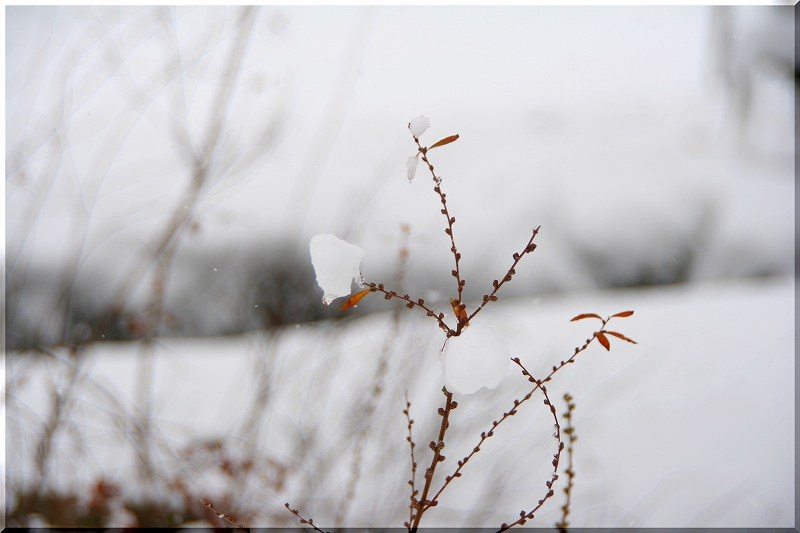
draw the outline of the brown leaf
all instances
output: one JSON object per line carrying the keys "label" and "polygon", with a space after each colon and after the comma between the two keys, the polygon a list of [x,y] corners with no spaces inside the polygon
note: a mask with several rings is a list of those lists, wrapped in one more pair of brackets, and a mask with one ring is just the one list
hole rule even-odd
{"label": "brown leaf", "polygon": [[610,331],[604,331],[604,333],[615,336],[616,337],[627,341],[634,344],[638,344],[637,342],[619,333]]}
{"label": "brown leaf", "polygon": [[351,296],[340,308],[340,310],[344,310],[348,309],[357,305],[358,303],[366,294],[370,292],[370,289],[365,289]]}
{"label": "brown leaf", "polygon": [[612,315],[612,317],[628,317],[633,315],[634,313],[634,311],[630,310],[632,311],[628,311],[622,312]]}
{"label": "brown leaf", "polygon": [[595,335],[601,344],[605,347],[607,351],[610,351],[610,345],[609,341],[603,332],[597,332],[593,335]]}
{"label": "brown leaf", "polygon": [[453,142],[459,138],[458,134],[450,136],[449,136],[435,143],[428,148],[428,150],[441,146],[448,144]]}
{"label": "brown leaf", "polygon": [[601,320],[602,322],[602,318],[598,315],[593,313],[590,313],[586,314],[581,314],[577,316],[570,320],[572,323],[572,321],[576,321],[587,318],[597,318]]}
{"label": "brown leaf", "polygon": [[459,323],[463,323],[464,328],[470,324],[466,321],[468,317],[465,309],[462,309],[458,304],[457,306],[455,300],[451,298],[450,300],[451,306],[459,322]]}

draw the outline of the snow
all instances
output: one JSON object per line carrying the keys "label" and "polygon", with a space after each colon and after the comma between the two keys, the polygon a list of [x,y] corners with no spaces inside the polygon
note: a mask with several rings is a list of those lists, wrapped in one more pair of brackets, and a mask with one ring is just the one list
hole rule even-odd
{"label": "snow", "polygon": [[441,356],[442,374],[445,385],[451,391],[462,394],[473,394],[483,387],[491,389],[497,386],[506,374],[511,356],[500,337],[488,325],[478,322],[473,322],[469,327],[462,331],[461,335],[448,338]]}
{"label": "snow", "polygon": [[[609,291],[591,291],[493,302],[480,315],[507,347],[539,379],[591,335],[596,323],[568,321],[579,313],[595,312],[603,316],[634,308],[634,317],[612,320],[610,327],[639,342],[637,346],[612,338],[610,352],[595,344],[555,375],[547,390],[560,415],[564,413],[563,392],[575,397],[575,481],[570,518],[573,527],[791,527],[794,519],[794,278],[788,277]],[[173,451],[194,438],[228,438],[294,468],[290,483],[277,495],[253,480],[236,480],[241,499],[263,509],[281,509],[285,501],[299,501],[321,527],[331,524],[349,473],[355,427],[367,426],[361,479],[347,522],[349,526],[393,527],[407,519],[409,460],[403,391],[408,390],[419,464],[428,459],[426,443],[438,434],[442,401],[440,365],[441,331],[424,313],[400,308],[398,335],[392,338],[392,312],[371,314],[346,322],[322,322],[270,332],[206,339],[160,339],[152,344],[152,377],[148,383],[130,377],[144,374],[143,342],[96,343],[84,352],[77,412],[66,416],[74,430],[59,433],[50,470],[55,480],[67,487],[104,473],[116,479],[139,479],[135,445],[119,427],[136,422],[136,413],[150,413],[156,468],[196,471],[175,458]],[[463,525],[498,526],[540,498],[550,471],[553,420],[538,392],[495,431],[422,522],[425,527]],[[51,398],[47,392],[52,381],[61,382],[69,358],[42,359],[11,351],[8,361],[7,473],[13,481],[35,474],[34,452],[40,425],[24,421],[47,420]],[[499,385],[460,399],[450,418],[442,476],[477,444],[478,436],[531,387],[514,364]],[[532,524],[550,526],[560,518],[564,472],[555,486],[557,496],[538,511]],[[184,478],[187,485],[212,497],[226,487],[222,482],[199,473]],[[373,396],[373,379],[386,343],[391,347],[382,396]],[[256,436],[246,430],[264,386],[270,391]],[[373,417],[359,418],[365,399],[376,408]],[[248,526],[280,525],[256,517]]]}
{"label": "snow", "polygon": [[418,157],[419,154],[415,154],[414,156],[409,157],[406,163],[407,169],[407,177],[409,182],[413,182],[412,181],[415,175],[419,160]]}
{"label": "snow", "polygon": [[355,279],[358,284],[363,287],[364,281],[360,271],[360,263],[364,256],[364,250],[341,239],[331,234],[323,234],[312,237],[310,244],[311,259],[316,275],[317,282],[324,294],[322,300],[323,304],[329,305],[334,299],[351,294],[351,282]]}
{"label": "snow", "polygon": [[430,127],[430,123],[429,119],[423,116],[418,116],[410,121],[408,127],[414,137],[418,138]]}

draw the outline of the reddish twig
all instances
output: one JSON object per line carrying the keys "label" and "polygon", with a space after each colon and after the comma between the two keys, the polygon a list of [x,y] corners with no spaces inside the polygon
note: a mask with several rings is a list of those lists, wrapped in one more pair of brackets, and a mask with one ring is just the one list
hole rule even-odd
{"label": "reddish twig", "polygon": [[452,272],[452,276],[456,278],[458,287],[458,297],[455,305],[461,305],[463,288],[467,282],[461,279],[460,272],[459,263],[461,256],[456,247],[453,232],[453,225],[456,219],[450,215],[447,207],[446,194],[442,191],[441,186],[442,178],[435,176],[434,167],[430,162],[427,157],[428,148],[421,146],[417,137],[413,138],[422,157],[422,159],[428,166],[435,184],[434,190],[439,196],[443,207],[441,213],[446,217],[448,225],[444,232],[450,237],[451,243],[451,248],[455,261],[455,268]]}
{"label": "reddish twig", "polygon": [[[383,284],[368,283],[370,292],[380,292],[384,294],[386,300],[396,298],[405,301],[408,308],[419,307],[427,312],[427,316],[434,317],[448,337],[460,335],[462,329],[468,325],[471,319],[475,317],[485,306],[488,302],[497,300],[496,294],[502,285],[510,281],[516,272],[515,268],[523,256],[535,250],[536,246],[534,240],[541,227],[537,227],[521,253],[513,253],[514,262],[511,267],[501,281],[493,280],[493,291],[489,294],[484,294],[482,303],[468,318],[465,311],[466,305],[461,302],[461,291],[458,300],[454,299],[452,303],[454,310],[459,309],[465,314],[460,319],[456,310],[458,324],[455,330],[451,329],[443,320],[445,315],[441,313],[437,314],[432,310],[425,306],[423,299],[413,300],[408,294],[400,295],[394,291],[386,290]],[[453,270],[454,276],[457,271]]]}
{"label": "reddish twig", "polygon": [[[536,249],[534,241],[540,227],[535,228],[531,237],[522,252],[513,254],[514,262],[502,280],[494,280],[492,293],[483,295],[483,301],[471,315],[467,316],[466,306],[463,302],[463,291],[466,281],[461,278],[460,267],[461,254],[457,249],[454,238],[453,228],[456,218],[450,215],[447,205],[446,195],[442,190],[441,186],[442,178],[435,174],[434,167],[426,155],[430,148],[421,146],[418,138],[414,136],[414,140],[423,160],[428,167],[435,183],[434,191],[439,195],[442,206],[441,212],[446,217],[448,226],[444,229],[451,241],[451,249],[455,262],[455,268],[451,273],[456,278],[458,287],[457,298],[451,300],[451,305],[454,311],[457,322],[456,329],[450,328],[444,321],[444,313],[437,314],[424,305],[424,300],[420,298],[415,301],[406,294],[400,296],[397,292],[385,289],[383,284],[368,283],[370,292],[382,292],[387,300],[395,298],[405,301],[408,308],[419,307],[426,311],[427,315],[436,319],[440,327],[445,333],[447,338],[460,335],[463,329],[469,325],[471,319],[475,317],[489,301],[497,301],[496,294],[501,286],[512,279],[517,265],[522,257]],[[432,147],[451,142],[459,137],[456,135],[435,143]],[[360,293],[355,302],[365,293]]]}
{"label": "reddish twig", "polygon": [[488,302],[497,300],[496,294],[501,286],[505,283],[511,281],[513,275],[516,273],[515,268],[523,256],[534,251],[537,246],[533,241],[538,233],[541,226],[534,229],[532,235],[527,244],[521,253],[514,253],[513,256],[514,261],[511,267],[501,281],[493,280],[493,291],[489,294],[483,296],[483,300],[480,306],[468,317],[467,322],[477,315]]}
{"label": "reddish twig", "polygon": [[408,421],[408,435],[407,440],[410,446],[411,463],[412,467],[411,472],[411,478],[408,483],[411,487],[411,492],[409,510],[410,513],[408,522],[404,523],[407,529],[411,530],[411,524],[414,520],[414,512],[418,505],[416,497],[418,491],[415,487],[415,480],[417,465],[414,454],[415,444],[412,437],[412,426],[414,421],[410,417],[410,403],[408,400],[408,391],[405,390],[406,407],[403,412],[406,416]]}
{"label": "reddish twig", "polygon": [[555,373],[568,364],[573,363],[577,355],[586,349],[595,338],[602,339],[605,333],[611,333],[630,342],[636,342],[615,332],[609,332],[604,329],[606,324],[614,317],[625,317],[633,315],[633,311],[627,311],[610,316],[604,320],[596,314],[579,315],[571,320],[573,321],[591,317],[600,319],[603,323],[603,327],[590,338],[580,348],[576,348],[572,356],[565,361],[561,361],[559,365],[554,365],[552,371],[542,380],[537,380],[527,372],[521,364],[519,358],[510,359],[523,368],[523,375],[527,376],[530,382],[535,383],[534,387],[520,400],[515,399],[513,408],[504,414],[500,419],[493,422],[491,429],[487,432],[482,432],[479,442],[467,456],[458,461],[458,466],[452,475],[446,477],[444,484],[433,498],[434,502],[454,478],[461,477],[461,470],[474,455],[479,452],[484,441],[494,435],[494,430],[505,420],[516,413],[517,408],[532,397],[533,393],[545,383],[550,381]]}
{"label": "reddish twig", "polygon": [[208,508],[215,513],[217,517],[224,520],[228,522],[234,526],[245,531],[250,532],[250,529],[243,526],[239,524],[234,520],[232,516],[221,513],[215,509],[212,503],[204,501],[203,499],[199,500]]}
{"label": "reddish twig", "polygon": [[444,408],[439,408],[438,413],[442,418],[439,435],[438,442],[431,441],[429,446],[434,453],[430,467],[425,471],[425,483],[420,500],[416,502],[416,507],[417,511],[410,529],[411,533],[416,532],[423,514],[428,509],[437,505],[439,501],[427,499],[436,467],[438,463],[444,461],[445,457],[441,452],[445,445],[444,441],[445,433],[449,426],[449,415],[451,410],[457,408],[458,403],[452,400],[452,393],[443,387],[442,391],[446,397],[446,404]]}
{"label": "reddish twig", "polygon": [[443,313],[437,314],[425,305],[422,298],[417,299],[416,301],[410,298],[408,294],[400,295],[394,291],[386,290],[383,284],[368,283],[369,290],[372,292],[382,292],[387,300],[394,298],[400,299],[406,302],[405,306],[409,308],[418,307],[426,311],[427,316],[434,317],[438,322],[440,328],[446,332],[448,337],[455,332],[446,325],[443,320],[445,315]]}
{"label": "reddish twig", "polygon": [[315,530],[321,533],[326,533],[315,524],[314,525],[313,519],[306,519],[301,516],[297,510],[291,509],[289,502],[285,503],[285,507],[296,516],[299,518],[301,524],[307,524],[311,526]]}
{"label": "reddish twig", "polygon": [[484,441],[494,435],[494,429],[507,418],[516,414],[518,406],[528,400],[536,389],[530,392],[521,400],[514,400],[514,407],[509,411],[504,413],[502,417],[498,420],[493,422],[492,427],[488,432],[482,432],[480,441],[473,449],[468,456],[458,461],[458,465],[455,471],[452,475],[446,476],[444,483],[432,499],[432,501],[437,501],[439,497],[453,479],[461,477],[461,470],[464,466],[474,454],[480,451],[480,448]]}
{"label": "reddish twig", "polygon": [[462,255],[458,251],[454,240],[453,225],[456,221],[455,217],[450,215],[447,206],[446,195],[441,188],[442,178],[436,176],[433,166],[427,158],[428,148],[421,146],[417,137],[413,137],[424,162],[427,164],[435,183],[434,191],[439,195],[443,207],[441,211],[446,217],[448,226],[445,230],[451,241],[451,248],[455,261],[455,268],[451,274],[457,279],[458,291],[458,297],[451,302],[454,309],[458,322],[455,332],[449,328],[445,329],[448,337],[460,335],[462,329],[468,325],[470,320],[485,306],[488,301],[497,301],[496,292],[505,282],[510,281],[515,272],[515,268],[522,256],[533,251],[536,247],[533,241],[540,228],[535,229],[531,238],[522,252],[513,254],[514,262],[511,267],[501,281],[493,280],[494,289],[491,294],[484,295],[481,305],[467,318],[466,313],[466,306],[463,302],[463,289],[467,281],[461,278],[459,263]]}
{"label": "reddish twig", "polygon": [[534,513],[544,505],[545,501],[554,495],[552,485],[558,478],[557,472],[560,460],[560,455],[565,446],[561,438],[561,430],[556,411],[554,405],[551,403],[545,386],[538,385],[541,382],[535,379],[519,361],[519,358],[513,361],[522,368],[523,375],[527,375],[531,381],[534,381],[545,396],[544,404],[548,406],[553,416],[556,430],[555,437],[559,441],[558,450],[553,456],[552,464],[554,468],[550,481],[546,481],[547,491],[543,498],[539,500],[536,506],[530,512],[520,511],[520,517],[514,522],[510,524],[503,523],[498,531],[504,531],[518,525],[524,525],[526,521],[534,518]]}

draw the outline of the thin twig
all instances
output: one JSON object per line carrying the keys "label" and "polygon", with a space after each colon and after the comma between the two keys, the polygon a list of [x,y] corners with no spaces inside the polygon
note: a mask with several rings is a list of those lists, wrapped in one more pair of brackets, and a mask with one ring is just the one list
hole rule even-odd
{"label": "thin twig", "polygon": [[291,508],[289,502],[285,502],[285,507],[296,516],[299,518],[301,524],[307,524],[320,533],[327,533],[314,524],[313,519],[306,519],[301,516],[298,511]]}
{"label": "thin twig", "polygon": [[501,286],[505,283],[511,281],[513,275],[516,273],[515,268],[523,256],[535,250],[537,246],[533,242],[541,226],[534,229],[531,237],[521,253],[514,253],[513,256],[514,261],[511,267],[501,281],[493,280],[493,291],[489,294],[483,296],[483,300],[480,306],[468,317],[467,322],[477,315],[488,302],[497,300],[496,294]]}
{"label": "thin twig", "polygon": [[[561,429],[555,408],[555,406],[551,403],[545,386],[539,386],[539,388],[545,396],[544,404],[548,406],[553,416],[556,430],[554,437],[558,439],[558,450],[553,456],[552,464],[554,468],[550,481],[546,481],[547,491],[543,498],[539,500],[536,506],[530,512],[520,511],[520,517],[514,522],[510,524],[503,523],[498,531],[504,531],[517,525],[521,525],[525,524],[527,520],[534,518],[534,513],[543,506],[546,500],[555,495],[551,485],[558,479],[557,469],[559,465],[561,452],[564,448],[564,444],[561,438]],[[522,368],[523,374],[529,376],[529,379],[541,384],[541,382],[535,379],[520,362],[517,358],[514,362]]]}
{"label": "thin twig", "polygon": [[444,483],[432,499],[435,502],[452,480],[462,475],[460,471],[463,467],[475,453],[479,452],[480,448],[484,441],[494,435],[494,429],[507,418],[516,414],[518,406],[528,400],[532,395],[534,391],[530,391],[522,400],[514,400],[514,407],[509,411],[504,413],[502,417],[498,420],[493,422],[492,427],[488,432],[482,432],[480,441],[473,449],[468,456],[458,461],[458,466],[453,474],[446,477]]}
{"label": "thin twig", "polygon": [[[620,314],[614,315],[604,320],[601,317],[597,316],[603,323],[603,327],[590,338],[580,348],[576,347],[575,351],[571,357],[565,361],[562,360],[559,365],[554,365],[551,371],[544,380],[537,380],[532,376],[523,368],[523,375],[528,376],[529,381],[535,383],[535,386],[520,400],[515,399],[513,408],[504,414],[500,419],[493,422],[491,429],[487,432],[482,432],[481,437],[478,443],[469,454],[462,459],[458,461],[458,466],[452,475],[446,477],[443,485],[432,499],[434,502],[454,478],[461,477],[461,470],[474,455],[479,452],[484,441],[494,435],[494,430],[505,420],[516,413],[516,409],[523,403],[531,398],[534,392],[544,384],[550,381],[555,373],[568,364],[573,363],[577,355],[587,349],[593,340],[598,337],[598,333],[607,333],[604,328],[610,320],[616,316],[631,316],[627,314],[633,312],[626,312]],[[517,364],[522,366],[518,357],[510,359]],[[630,343],[635,341],[626,338]]]}
{"label": "thin twig", "polygon": [[447,218],[448,227],[445,229],[445,233],[450,237],[451,243],[451,248],[455,261],[455,268],[452,272],[452,276],[456,278],[458,287],[458,297],[456,301],[456,305],[461,305],[463,288],[467,281],[461,279],[460,274],[459,263],[461,255],[457,250],[454,240],[453,229],[453,225],[456,219],[450,215],[447,207],[446,194],[442,192],[441,186],[442,178],[435,176],[434,167],[427,158],[427,154],[428,148],[421,146],[417,137],[415,135],[414,140],[417,145],[423,160],[428,166],[435,184],[434,190],[439,196],[443,207],[441,211],[443,215]]}
{"label": "thin twig", "polygon": [[416,301],[410,298],[408,294],[400,295],[394,291],[388,291],[385,289],[383,284],[368,283],[369,289],[372,292],[382,292],[387,300],[394,298],[400,299],[405,301],[408,308],[418,307],[426,311],[427,316],[434,317],[439,324],[439,327],[446,332],[448,337],[455,333],[455,331],[448,327],[443,320],[445,316],[443,313],[437,314],[425,305],[422,298],[417,299]]}
{"label": "thin twig", "polygon": [[405,394],[406,406],[403,412],[406,416],[408,421],[408,435],[407,440],[410,446],[411,464],[411,478],[408,483],[411,487],[411,492],[409,510],[409,521],[404,524],[409,531],[411,528],[411,524],[414,519],[414,512],[417,507],[417,501],[416,496],[418,492],[415,487],[416,472],[417,466],[415,459],[414,452],[415,444],[413,440],[412,431],[413,419],[410,418],[410,407],[411,405],[408,399],[408,392],[406,389]]}
{"label": "thin twig", "polygon": [[238,528],[248,532],[249,533],[250,529],[242,526],[235,521],[232,516],[221,513],[214,508],[213,504],[202,499],[200,501],[208,508],[217,515],[217,517],[226,521]]}
{"label": "thin twig", "polygon": [[421,145],[418,138],[414,136],[414,140],[423,159],[430,171],[435,184],[434,191],[439,195],[442,206],[441,213],[446,217],[448,226],[444,229],[451,241],[451,249],[455,262],[455,268],[451,273],[457,279],[458,293],[457,298],[450,301],[456,316],[457,323],[455,331],[444,323],[444,313],[439,313],[438,315],[424,305],[424,299],[413,300],[406,294],[401,296],[394,291],[387,291],[382,284],[369,283],[370,292],[382,292],[386,299],[397,298],[406,301],[407,308],[419,307],[425,310],[428,316],[434,317],[448,338],[454,336],[459,336],[464,328],[468,326],[471,319],[480,312],[488,302],[497,300],[496,294],[501,286],[512,279],[517,265],[524,255],[535,250],[536,246],[533,242],[541,227],[534,228],[532,236],[522,252],[513,254],[514,262],[501,281],[496,279],[492,282],[494,287],[492,292],[483,296],[483,301],[471,315],[467,316],[466,311],[466,306],[463,302],[463,291],[466,281],[461,278],[460,265],[461,254],[457,249],[454,238],[453,228],[456,218],[450,215],[447,205],[446,195],[442,190],[441,186],[442,178],[435,174],[434,167],[427,157],[428,148]]}
{"label": "thin twig", "polygon": [[[510,281],[516,272],[515,268],[523,256],[535,250],[537,245],[533,242],[539,231],[540,226],[533,230],[532,235],[522,252],[513,254],[514,262],[502,280],[493,280],[493,291],[483,296],[483,301],[475,311],[464,320],[458,319],[457,329],[453,330],[443,321],[445,315],[441,313],[437,315],[434,311],[425,306],[423,299],[413,300],[408,294],[400,295],[396,291],[386,290],[383,284],[368,283],[370,292],[380,292],[384,294],[386,299],[398,298],[405,301],[408,308],[419,307],[427,312],[427,316],[434,317],[448,337],[460,335],[462,330],[484,307],[488,302],[497,300],[496,294],[502,285]],[[465,310],[466,305],[461,302],[461,290],[458,300],[454,300],[453,306]],[[459,258],[461,253],[455,252]],[[455,269],[453,275],[458,274]],[[460,286],[462,281],[458,278]]]}
{"label": "thin twig", "polygon": [[436,467],[438,463],[444,461],[445,457],[441,452],[445,445],[444,441],[445,433],[449,426],[449,415],[451,410],[456,408],[458,404],[452,400],[452,393],[443,387],[442,391],[446,397],[446,404],[444,408],[439,408],[438,413],[442,418],[439,435],[438,442],[431,441],[429,446],[434,452],[431,465],[425,472],[425,483],[421,497],[417,504],[417,512],[410,530],[412,533],[416,532],[423,514],[428,509],[439,504],[436,500],[427,500],[427,496],[429,492]]}
{"label": "thin twig", "polygon": [[[452,475],[446,477],[444,485],[439,490],[433,500],[435,501],[450,483],[454,479],[461,476],[461,470],[474,455],[479,452],[485,440],[486,440],[494,435],[494,430],[505,420],[516,413],[519,406],[531,398],[533,394],[536,390],[541,388],[542,384],[550,380],[553,375],[561,368],[567,364],[571,363],[578,352],[576,352],[567,362],[562,361],[560,366],[556,367],[544,380],[539,381],[529,376],[529,381],[533,381],[537,384],[520,400],[515,399],[513,408],[509,411],[504,413],[499,420],[493,421],[491,429],[487,432],[482,432],[481,437],[478,443],[469,454],[462,459],[458,461],[458,466]],[[520,364],[519,358],[511,358],[513,362]],[[587,344],[580,351],[586,348]]]}
{"label": "thin twig", "polygon": [[566,392],[563,397],[567,404],[567,411],[563,416],[567,421],[567,426],[564,431],[568,438],[569,442],[567,449],[568,462],[568,466],[565,472],[568,481],[567,485],[563,490],[565,494],[565,504],[561,507],[562,511],[562,520],[554,525],[562,533],[567,533],[567,529],[569,525],[567,519],[571,501],[571,491],[573,487],[573,479],[575,475],[573,468],[573,445],[577,438],[572,422],[572,415],[576,405],[572,402],[573,398]]}
{"label": "thin twig", "polygon": [[[533,232],[531,237],[521,253],[513,253],[514,262],[502,280],[493,279],[493,292],[483,295],[483,301],[473,313],[464,319],[457,318],[458,322],[455,330],[451,329],[443,320],[445,315],[443,313],[437,314],[424,305],[424,299],[412,300],[408,294],[400,295],[394,291],[386,290],[383,284],[368,283],[370,292],[380,292],[384,294],[386,299],[398,298],[405,301],[408,308],[419,307],[427,312],[427,316],[434,317],[442,330],[446,333],[447,337],[458,336],[469,323],[485,306],[488,302],[497,300],[497,293],[502,285],[510,281],[516,272],[515,268],[523,256],[535,250],[537,245],[533,242],[541,227],[537,227]],[[458,308],[465,312],[466,305],[461,302],[461,293],[459,290],[459,299],[453,301],[454,310]],[[453,270],[453,275],[457,275],[457,270]],[[459,258],[461,253],[456,252]],[[460,287],[462,282],[459,277]]]}

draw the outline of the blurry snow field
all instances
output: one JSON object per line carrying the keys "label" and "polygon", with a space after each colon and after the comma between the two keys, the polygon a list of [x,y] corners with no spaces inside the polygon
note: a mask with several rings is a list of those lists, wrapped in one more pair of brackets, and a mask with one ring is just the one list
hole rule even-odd
{"label": "blurry snow field", "polygon": [[[794,279],[781,278],[766,280],[741,280],[659,288],[588,292],[531,299],[502,300],[486,308],[481,317],[505,338],[512,356],[518,356],[534,376],[543,376],[594,332],[592,321],[567,322],[581,312],[613,313],[634,308],[633,317],[612,320],[608,327],[637,340],[637,346],[612,338],[610,354],[597,343],[556,375],[547,389],[560,414],[564,412],[563,392],[575,397],[575,477],[570,523],[575,527],[776,527],[791,524],[794,511],[794,384]],[[71,484],[103,474],[119,479],[137,478],[132,446],[112,421],[144,410],[140,386],[147,391],[156,465],[167,472],[191,467],[176,459],[177,449],[189,440],[230,436],[235,446],[249,446],[292,467],[288,490],[277,495],[250,478],[241,496],[261,508],[279,508],[287,500],[324,526],[332,520],[349,473],[355,428],[367,424],[364,463],[347,525],[395,527],[406,519],[410,470],[403,393],[408,388],[418,464],[429,462],[427,443],[438,431],[437,407],[443,404],[437,354],[444,337],[433,320],[402,307],[399,334],[388,361],[384,390],[371,421],[352,418],[370,398],[373,375],[389,326],[390,312],[362,316],[337,327],[325,322],[213,340],[160,339],[152,346],[150,383],[139,381],[146,365],[141,342],[94,344],[81,356],[81,389],[68,424],[74,428],[60,432],[52,470],[54,482]],[[426,526],[461,524],[496,526],[543,497],[552,450],[552,421],[539,392],[495,432],[424,519]],[[48,383],[64,373],[66,362],[14,353],[8,357],[9,419],[7,427],[8,473],[13,478],[31,473],[31,446],[40,431],[34,421],[48,410]],[[453,396],[460,404],[451,416],[441,477],[477,444],[479,434],[530,389],[514,364],[496,390]],[[247,435],[249,413],[265,371],[270,389],[257,436]],[[562,474],[555,497],[536,516],[535,525],[551,525],[560,518]],[[215,480],[188,473],[188,479],[214,502]],[[300,441],[312,441],[313,453],[301,458]],[[106,401],[96,388],[103,387],[115,402]]]}

